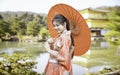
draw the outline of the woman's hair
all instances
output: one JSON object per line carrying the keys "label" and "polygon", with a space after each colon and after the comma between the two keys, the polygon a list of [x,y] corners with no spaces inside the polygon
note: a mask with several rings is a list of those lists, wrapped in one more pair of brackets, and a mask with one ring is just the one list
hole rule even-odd
{"label": "woman's hair", "polygon": [[[70,30],[69,23],[68,19],[63,16],[64,15],[58,14],[53,18],[52,23],[54,21],[58,21],[59,23],[63,25],[64,23],[65,21],[66,23],[66,29],[69,30]],[[71,34],[71,45],[74,46],[74,40]]]}
{"label": "woman's hair", "polygon": [[63,25],[64,23],[65,21],[66,23],[66,29],[69,30],[70,30],[69,23],[69,22],[63,15],[59,14],[58,14],[53,18],[52,23],[54,21],[58,21],[59,23]]}

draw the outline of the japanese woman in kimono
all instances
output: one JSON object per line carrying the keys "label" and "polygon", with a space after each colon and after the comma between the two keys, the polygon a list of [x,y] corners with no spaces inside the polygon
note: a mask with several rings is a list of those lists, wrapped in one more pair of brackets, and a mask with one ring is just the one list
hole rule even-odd
{"label": "japanese woman in kimono", "polygon": [[74,47],[74,43],[71,33],[69,26],[69,21],[63,16],[64,15],[58,14],[53,18],[52,23],[54,28],[59,34],[56,38],[52,38],[48,39],[45,43],[45,47],[46,51],[50,54],[50,57],[49,57],[47,65],[45,69],[45,75],[73,75],[72,69],[72,65],[71,60],[73,55]]}

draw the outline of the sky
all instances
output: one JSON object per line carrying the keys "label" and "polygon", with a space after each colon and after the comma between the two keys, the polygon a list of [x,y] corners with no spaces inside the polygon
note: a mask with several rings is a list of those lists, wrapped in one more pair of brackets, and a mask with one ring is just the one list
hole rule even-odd
{"label": "sky", "polygon": [[80,10],[91,7],[94,8],[102,6],[120,6],[120,0],[0,0],[0,12],[3,11],[16,11],[14,12],[21,11],[28,11],[38,13],[45,13],[47,14],[49,12],[50,8],[56,4],[61,3],[67,4],[71,6],[77,10]]}

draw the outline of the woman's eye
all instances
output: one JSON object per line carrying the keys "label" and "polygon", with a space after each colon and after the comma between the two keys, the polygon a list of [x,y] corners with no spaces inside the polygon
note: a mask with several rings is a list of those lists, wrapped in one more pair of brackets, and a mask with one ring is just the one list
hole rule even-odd
{"label": "woman's eye", "polygon": [[58,27],[60,25],[55,25]]}
{"label": "woman's eye", "polygon": [[54,27],[58,27],[60,25],[55,24],[57,25],[53,25]]}

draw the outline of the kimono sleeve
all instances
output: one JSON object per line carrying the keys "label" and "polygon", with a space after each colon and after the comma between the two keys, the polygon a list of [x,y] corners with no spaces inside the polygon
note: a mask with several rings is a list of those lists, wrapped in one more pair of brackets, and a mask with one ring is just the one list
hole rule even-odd
{"label": "kimono sleeve", "polygon": [[64,66],[68,71],[71,65],[70,50],[69,52],[71,44],[71,39],[69,35],[65,35],[67,36],[62,37],[62,41],[60,42],[62,42],[62,46],[59,52],[59,54],[63,59],[64,57],[64,61],[59,61],[60,64]]}

